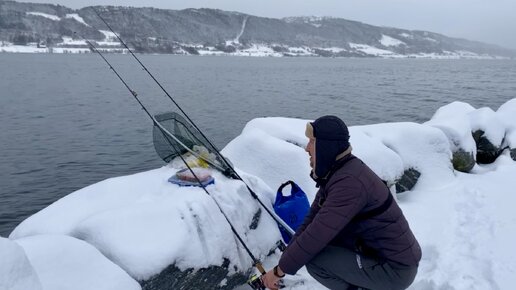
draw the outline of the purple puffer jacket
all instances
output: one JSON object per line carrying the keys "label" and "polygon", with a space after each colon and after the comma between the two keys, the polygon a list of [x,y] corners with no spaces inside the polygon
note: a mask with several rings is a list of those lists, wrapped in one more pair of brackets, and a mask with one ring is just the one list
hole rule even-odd
{"label": "purple puffer jacket", "polygon": [[302,225],[298,230],[279,261],[280,268],[287,274],[295,274],[301,267],[305,265],[329,244],[347,248],[375,257],[386,262],[390,261],[409,266],[418,265],[421,258],[421,249],[397,203],[393,201],[390,207],[382,213],[373,217],[363,220],[352,220],[357,214],[369,211],[378,207],[386,201],[389,193],[388,189],[379,177],[366,165],[352,154],[348,154],[337,162],[339,166],[319,190]]}

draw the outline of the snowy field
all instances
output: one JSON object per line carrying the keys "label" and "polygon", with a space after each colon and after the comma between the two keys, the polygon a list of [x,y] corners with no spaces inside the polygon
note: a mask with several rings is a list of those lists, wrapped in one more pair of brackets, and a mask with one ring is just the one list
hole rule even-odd
{"label": "snowy field", "polygon": [[[284,47],[285,53],[291,56],[318,56],[315,50],[322,50],[329,53],[352,52],[359,52],[369,57],[390,58],[398,59],[403,58],[442,59],[508,59],[505,57],[501,57],[479,54],[467,51],[444,51],[441,53],[425,53],[399,54],[392,51],[365,44],[360,44],[350,43],[351,50],[346,48],[332,47],[319,47],[315,48],[303,47]],[[15,45],[5,42],[0,46],[0,52],[11,53],[90,53],[89,49],[83,40],[76,40],[72,41],[67,37],[63,37],[63,42],[52,48],[38,48],[36,44],[24,45]],[[182,44],[189,47],[196,48],[199,55],[207,55],[216,56],[220,55],[233,56],[264,57],[284,57],[284,54],[274,51],[274,45],[264,44],[253,44],[248,47],[238,47],[235,52],[230,53],[219,50],[214,47],[203,47],[199,50],[198,45],[192,44]],[[96,41],[97,45],[102,46],[101,50],[105,52],[120,53],[127,53],[126,49],[121,49],[121,43],[116,40],[113,33],[101,30],[106,37],[104,41]],[[396,39],[385,36],[381,40],[382,45],[389,47],[396,47],[403,43]],[[84,47],[77,48],[71,47],[59,47],[64,45],[83,45]],[[190,54],[183,50],[178,50],[175,54]],[[234,40],[229,40],[227,44],[235,44]],[[117,47],[113,49],[109,47]]]}
{"label": "snowy field", "polygon": [[[263,259],[268,269],[276,264],[280,253],[265,257],[281,235],[271,218],[264,214],[255,228],[248,227],[259,207],[250,196],[242,182],[229,179],[214,170],[215,184],[207,186],[211,197],[199,188],[183,188],[166,181],[182,167],[177,160],[161,168],[128,176],[111,178],[72,193],[25,220],[6,238],[0,238],[0,289],[39,289],[48,290],[71,289],[141,289],[138,282],[158,274],[172,263],[182,270],[205,268],[212,265],[221,265],[224,258],[230,260],[230,274],[249,269],[251,262],[234,237],[217,204],[222,208],[255,255]],[[516,212],[513,208],[516,203],[516,162],[511,158],[509,149],[516,149],[516,98],[498,108],[473,108],[467,104],[455,102],[439,109],[431,120],[425,124],[407,123],[390,123],[351,127],[350,132],[354,153],[368,164],[382,178],[389,181],[397,180],[406,168],[416,168],[422,175],[413,189],[396,197],[422,247],[423,255],[418,275],[410,290],[513,289],[516,282]],[[303,134],[307,120],[283,118],[259,118],[249,122],[240,135],[229,143],[223,151],[262,200],[272,202],[275,190],[282,182],[291,179],[300,185],[312,200],[315,195],[314,183],[309,177],[308,157],[303,148],[307,141]],[[505,149],[493,164],[475,165],[470,174],[454,171],[450,161],[454,150],[461,148],[469,152],[477,150],[471,132],[482,128],[487,139]],[[325,289],[314,281],[303,268],[294,276],[285,278],[286,289]],[[201,289],[192,284],[191,289]],[[236,289],[249,289],[243,286]]]}
{"label": "snowy field", "polygon": [[[195,44],[180,44],[197,50],[198,55],[221,56],[272,57],[297,56],[302,57],[309,56],[318,57],[317,50],[335,54],[344,52],[353,53],[360,53],[364,56],[394,59],[407,58],[434,59],[507,59],[509,58],[479,54],[467,51],[444,51],[441,53],[423,53],[401,54],[385,49],[365,44],[349,43],[351,49],[335,47],[293,47],[281,46],[286,51],[282,53],[274,51],[275,44],[252,44],[248,47],[243,47],[231,40],[226,43],[230,45],[236,45],[235,52],[225,52],[209,46],[205,47],[201,47]],[[91,53],[84,40],[73,40],[69,37],[63,37],[63,42],[57,44],[53,48],[42,47],[38,47],[36,42],[26,45],[17,45],[7,42],[0,42],[0,53]],[[115,53],[127,53],[127,49],[122,49],[121,44],[111,32],[100,30],[105,35],[105,39],[101,41],[95,41],[101,51]],[[389,47],[395,47],[402,44],[395,39],[384,36],[381,40],[382,45]],[[186,50],[178,49],[174,54],[190,54]]]}

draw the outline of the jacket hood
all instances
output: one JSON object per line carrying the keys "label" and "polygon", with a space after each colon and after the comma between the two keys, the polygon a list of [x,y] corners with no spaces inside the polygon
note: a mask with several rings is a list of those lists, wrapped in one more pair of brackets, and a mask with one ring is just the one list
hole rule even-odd
{"label": "jacket hood", "polygon": [[[315,178],[324,178],[329,172],[336,160],[337,156],[348,149],[350,145],[349,140],[349,132],[345,123],[339,118],[335,116],[323,116],[313,122],[309,123],[312,130],[313,136],[315,139],[315,163],[314,170]],[[310,134],[308,126],[307,124],[307,135]]]}

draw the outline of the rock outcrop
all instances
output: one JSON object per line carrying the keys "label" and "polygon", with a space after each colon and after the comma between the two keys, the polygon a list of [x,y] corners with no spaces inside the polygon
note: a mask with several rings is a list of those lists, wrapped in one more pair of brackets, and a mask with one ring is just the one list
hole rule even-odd
{"label": "rock outcrop", "polygon": [[231,290],[240,285],[245,284],[249,276],[250,271],[246,273],[234,272],[231,275],[229,267],[230,261],[226,259],[221,266],[211,266],[206,268],[196,269],[191,268],[184,270],[179,269],[175,264],[168,267],[160,273],[145,281],[140,281],[143,290],[160,290],[164,289],[185,290],[192,289],[192,284],[197,289]]}
{"label": "rock outcrop", "polygon": [[471,152],[467,152],[461,148],[459,148],[459,149],[453,152],[452,163],[455,170],[460,171],[465,173],[469,173],[473,168],[476,163],[475,159],[475,155]]}
{"label": "rock outcrop", "polygon": [[502,152],[501,144],[497,145],[493,144],[488,138],[486,138],[484,130],[478,130],[472,133],[472,134],[477,146],[477,152],[476,159],[478,163],[483,164],[488,164],[493,163],[496,159]]}
{"label": "rock outcrop", "polygon": [[410,169],[405,170],[401,178],[395,183],[396,193],[401,193],[403,192],[412,190],[413,188],[416,184],[421,174],[419,171],[413,168],[408,168]]}

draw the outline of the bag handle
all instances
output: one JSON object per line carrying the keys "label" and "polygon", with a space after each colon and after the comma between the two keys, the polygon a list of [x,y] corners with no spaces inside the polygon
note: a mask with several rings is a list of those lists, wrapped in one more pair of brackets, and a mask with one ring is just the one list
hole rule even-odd
{"label": "bag handle", "polygon": [[289,180],[280,185],[277,191],[275,202],[275,204],[277,204],[281,202],[283,198],[288,198],[283,195],[283,190],[286,186],[290,185],[291,187],[291,195],[289,196],[296,196],[300,194],[301,193],[303,193],[301,189],[296,183],[291,180]]}
{"label": "bag handle", "polygon": [[278,189],[276,194],[275,203],[273,204],[277,205],[280,204],[285,196],[283,194],[283,189],[288,185],[294,186],[293,185],[293,181],[289,180],[280,185]]}
{"label": "bag handle", "polygon": [[283,190],[287,185],[291,185],[293,189],[295,185],[295,183],[291,180],[289,180],[287,181],[280,185],[280,186],[277,191],[277,192],[282,194]]}

